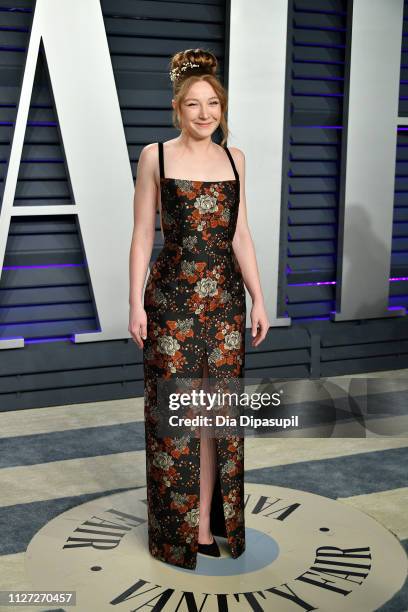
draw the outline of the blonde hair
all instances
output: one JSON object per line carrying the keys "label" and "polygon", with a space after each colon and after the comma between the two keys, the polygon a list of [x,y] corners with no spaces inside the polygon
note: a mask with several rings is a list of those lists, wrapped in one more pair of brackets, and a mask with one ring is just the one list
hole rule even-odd
{"label": "blonde hair", "polygon": [[[178,75],[173,82],[173,96],[175,100],[176,106],[173,110],[172,117],[173,124],[177,129],[181,129],[177,116],[177,111],[191,86],[196,82],[201,81],[207,81],[213,88],[220,101],[221,109],[221,117],[219,126],[223,135],[221,145],[222,147],[227,141],[229,131],[225,114],[228,107],[228,95],[226,90],[218,78],[215,73],[218,63],[214,54],[204,49],[196,48],[178,52],[172,56],[170,63],[170,71]],[[180,68],[188,62],[198,65],[198,67],[187,67],[184,71]]]}

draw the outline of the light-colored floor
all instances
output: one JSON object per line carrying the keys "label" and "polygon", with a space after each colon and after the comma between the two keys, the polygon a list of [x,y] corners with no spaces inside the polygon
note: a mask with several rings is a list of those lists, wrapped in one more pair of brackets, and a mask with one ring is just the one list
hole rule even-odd
{"label": "light-colored floor", "polygon": [[[30,513],[35,503],[42,502],[52,504],[56,500],[90,494],[100,494],[117,489],[143,486],[145,482],[145,453],[143,449],[94,455],[77,451],[75,456],[60,458],[60,448],[47,455],[47,460],[40,459],[33,463],[27,460],[19,464],[18,452],[8,466],[7,460],[0,469],[0,521],[13,521],[16,514]],[[407,448],[408,444],[406,419],[400,416],[394,418],[394,435],[382,437],[369,432],[367,437],[331,437],[247,438],[245,442],[245,463],[246,479],[268,478],[268,469],[272,469],[271,478],[286,466],[291,469],[292,481],[296,484],[296,468],[308,463],[338,469],[335,459],[354,460],[358,466],[359,456],[368,456],[372,462],[378,457],[378,470],[381,470],[381,460],[384,451]],[[87,428],[106,428],[143,422],[143,397],[123,400],[60,406],[0,413],[0,444],[15,442],[28,447],[43,439],[53,445],[53,437],[62,432],[79,432]],[[350,495],[343,483],[337,497],[342,503],[351,505],[372,516],[396,535],[402,541],[408,539],[408,480],[404,483],[399,476],[395,484],[390,476],[386,485],[380,485],[378,490],[373,490],[372,483],[366,488],[361,477],[361,488]],[[23,533],[20,541],[16,541],[12,554],[3,547],[0,551],[0,590],[22,590],[30,587],[26,581],[24,570],[24,550],[28,544]],[[399,389],[408,389],[408,370],[363,374],[398,381]],[[341,390],[342,382],[346,390],[346,376],[331,379]],[[23,607],[28,611],[39,612],[40,607]],[[341,435],[341,429],[345,425],[340,425],[336,435]],[[4,606],[2,610],[15,610]]]}

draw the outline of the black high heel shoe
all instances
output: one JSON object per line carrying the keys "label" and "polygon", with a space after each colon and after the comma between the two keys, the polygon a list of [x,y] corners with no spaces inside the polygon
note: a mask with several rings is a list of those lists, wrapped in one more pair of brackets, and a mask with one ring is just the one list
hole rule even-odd
{"label": "black high heel shoe", "polygon": [[198,543],[198,553],[213,557],[219,557],[221,556],[219,548],[215,538],[214,538],[212,543],[210,544],[202,544]]}

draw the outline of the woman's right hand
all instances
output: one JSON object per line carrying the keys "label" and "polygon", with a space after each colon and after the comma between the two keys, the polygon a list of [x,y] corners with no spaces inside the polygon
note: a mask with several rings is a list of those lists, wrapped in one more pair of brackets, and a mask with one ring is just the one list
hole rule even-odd
{"label": "woman's right hand", "polygon": [[128,330],[136,343],[142,350],[144,346],[143,339],[147,339],[147,315],[144,307],[140,304],[141,305],[130,306],[129,323]]}

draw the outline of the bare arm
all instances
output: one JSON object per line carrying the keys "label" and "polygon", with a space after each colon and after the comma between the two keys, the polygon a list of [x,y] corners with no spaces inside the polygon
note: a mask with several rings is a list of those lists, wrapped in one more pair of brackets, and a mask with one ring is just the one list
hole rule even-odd
{"label": "bare arm", "polygon": [[239,149],[231,146],[229,150],[233,153],[235,161],[240,178],[240,199],[237,225],[232,244],[236,256],[241,269],[244,282],[251,296],[253,302],[257,301],[262,302],[264,300],[260,282],[259,274],[254,246],[248,225],[247,214],[245,190],[245,157],[243,152]]}
{"label": "bare arm", "polygon": [[244,282],[252,299],[253,304],[251,313],[252,325],[252,336],[258,335],[253,342],[253,346],[256,346],[264,339],[269,328],[269,321],[266,314],[264,300],[254,246],[250,231],[248,224],[245,191],[245,157],[243,152],[239,149],[235,147],[230,147],[240,178],[240,199],[236,230],[234,236],[232,244],[234,252],[240,266]]}
{"label": "bare arm", "polygon": [[154,177],[154,170],[157,154],[153,148],[158,146],[153,142],[142,149],[137,168],[134,197],[134,225],[130,250],[129,263],[129,284],[130,288],[129,295],[130,315],[129,330],[140,348],[143,348],[143,343],[139,336],[146,337],[146,316],[143,306],[143,289],[154,242],[156,215],[157,189]]}

